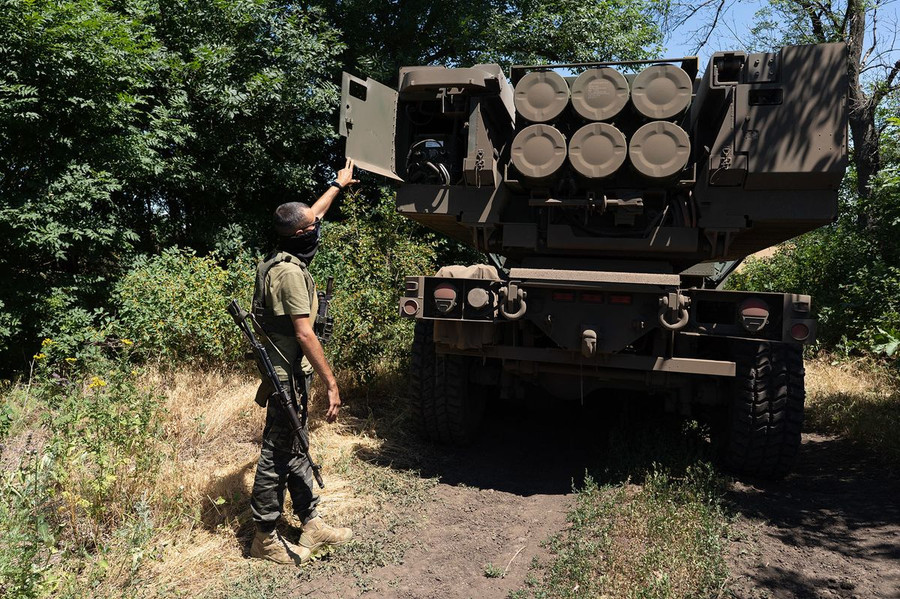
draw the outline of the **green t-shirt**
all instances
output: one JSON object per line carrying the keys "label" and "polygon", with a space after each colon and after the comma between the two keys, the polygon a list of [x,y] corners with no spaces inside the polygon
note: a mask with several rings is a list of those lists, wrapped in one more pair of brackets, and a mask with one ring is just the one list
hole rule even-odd
{"label": "green t-shirt", "polygon": [[[318,300],[315,290],[315,284],[308,272],[295,263],[280,262],[271,267],[265,281],[265,294],[267,306],[271,308],[274,316],[297,316],[308,315],[313,323],[318,309]],[[267,344],[267,350],[277,373],[282,380],[287,380],[290,367],[301,353],[295,336],[273,333],[268,335],[278,351]],[[304,355],[301,360],[301,367],[304,374],[311,374],[314,370]]]}

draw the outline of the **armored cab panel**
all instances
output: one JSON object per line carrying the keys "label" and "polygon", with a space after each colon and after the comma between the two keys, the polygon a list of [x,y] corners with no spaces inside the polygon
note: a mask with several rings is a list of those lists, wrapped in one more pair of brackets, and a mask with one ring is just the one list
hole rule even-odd
{"label": "armored cab panel", "polygon": [[[711,151],[702,163],[695,192],[700,213],[699,224],[708,240],[718,248],[716,254],[726,259],[737,259],[833,221],[837,213],[837,194],[847,163],[847,94],[846,47],[844,43],[784,47],[780,53],[745,54],[721,52],[712,57],[692,112],[695,137]],[[722,125],[710,123],[709,114],[723,114]]]}
{"label": "armored cab panel", "polygon": [[402,180],[396,174],[395,139],[398,95],[396,91],[371,79],[363,80],[344,73],[342,79],[342,101],[340,113],[339,134],[347,138],[346,156],[354,158],[359,168],[396,180]]}
{"label": "armored cab panel", "polygon": [[[818,46],[786,47],[779,57],[770,55],[750,55],[743,82],[737,86],[736,111],[735,116],[738,127],[735,153],[748,155],[746,190],[767,189],[837,189],[842,179],[846,165],[847,134],[845,105],[847,101],[847,72],[845,58],[846,51],[842,43]],[[769,81],[760,80],[765,68],[769,69]],[[793,82],[805,82],[799,86]]]}
{"label": "armored cab panel", "polygon": [[563,269],[576,260],[585,268],[606,269],[611,262],[629,270],[648,263],[661,272],[674,273],[705,261],[737,259],[831,221],[836,214],[838,189],[847,161],[847,94],[846,49],[844,43],[786,47],[775,53],[718,52],[701,75],[695,58],[575,65],[533,65],[512,67],[509,81],[497,65],[476,65],[470,68],[410,67],[401,68],[398,91],[345,75],[341,130],[348,138],[347,154],[367,169],[402,181],[397,196],[398,212],[486,252],[504,255],[513,266],[557,264]]}

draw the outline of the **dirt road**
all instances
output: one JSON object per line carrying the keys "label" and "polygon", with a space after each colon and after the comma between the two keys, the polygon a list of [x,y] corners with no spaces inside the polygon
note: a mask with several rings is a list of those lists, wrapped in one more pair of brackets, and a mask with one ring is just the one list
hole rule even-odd
{"label": "dirt road", "polygon": [[733,594],[740,599],[900,598],[900,480],[887,476],[872,456],[843,440],[816,435],[805,435],[800,461],[794,473],[780,483],[746,484],[736,483],[729,497],[738,516],[734,529],[741,537],[731,544],[730,560]]}
{"label": "dirt road", "polygon": [[[598,439],[604,439],[609,431],[555,429],[561,431],[540,444],[528,441],[522,433],[537,424],[533,419],[510,419],[490,432],[476,446],[451,456],[426,458],[424,475],[441,477],[422,512],[420,528],[401,533],[410,545],[401,563],[374,569],[364,579],[336,576],[303,589],[295,596],[407,598],[502,598],[523,587],[533,558],[549,556],[543,542],[564,527],[573,487],[597,458]],[[729,547],[730,591],[737,599],[838,598],[900,598],[900,479],[886,478],[881,467],[865,453],[838,439],[806,434],[797,471],[781,483],[734,483],[727,499],[736,518],[733,528],[737,537]],[[552,422],[542,430],[555,430]]]}

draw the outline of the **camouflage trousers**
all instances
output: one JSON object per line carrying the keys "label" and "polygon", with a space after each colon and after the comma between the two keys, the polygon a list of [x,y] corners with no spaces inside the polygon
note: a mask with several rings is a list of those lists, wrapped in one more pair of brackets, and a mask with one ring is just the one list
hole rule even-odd
{"label": "camouflage trousers", "polygon": [[[254,521],[260,531],[271,532],[283,510],[285,487],[290,492],[294,514],[304,523],[315,517],[319,498],[313,491],[314,480],[309,461],[299,450],[299,443],[292,436],[288,418],[277,401],[268,401],[267,412],[260,457],[258,463],[251,498],[251,509]],[[312,375],[300,375],[296,378],[300,384],[297,391],[308,398]],[[304,427],[303,434],[308,444],[308,429]],[[297,406],[297,398],[292,391],[292,398]]]}

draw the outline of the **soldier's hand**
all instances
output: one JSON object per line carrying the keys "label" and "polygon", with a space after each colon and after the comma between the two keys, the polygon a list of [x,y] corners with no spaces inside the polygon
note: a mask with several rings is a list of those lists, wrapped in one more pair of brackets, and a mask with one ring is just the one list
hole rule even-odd
{"label": "soldier's hand", "polygon": [[327,395],[329,403],[329,407],[326,414],[326,421],[330,423],[336,421],[341,404],[338,387],[335,384],[327,389]]}
{"label": "soldier's hand", "polygon": [[355,167],[353,160],[348,158],[344,169],[339,170],[336,177],[336,180],[343,188],[360,182],[353,177],[354,165]]}

